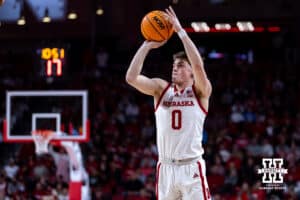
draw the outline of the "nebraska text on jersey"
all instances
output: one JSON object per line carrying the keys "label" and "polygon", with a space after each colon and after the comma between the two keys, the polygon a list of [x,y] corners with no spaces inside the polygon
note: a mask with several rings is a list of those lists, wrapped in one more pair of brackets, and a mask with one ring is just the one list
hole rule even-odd
{"label": "nebraska text on jersey", "polygon": [[171,107],[174,106],[194,106],[194,105],[193,101],[163,101],[163,106]]}

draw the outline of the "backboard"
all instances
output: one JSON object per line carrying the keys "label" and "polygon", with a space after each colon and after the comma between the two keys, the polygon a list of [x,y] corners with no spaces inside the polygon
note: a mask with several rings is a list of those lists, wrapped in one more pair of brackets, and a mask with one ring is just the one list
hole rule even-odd
{"label": "backboard", "polygon": [[55,138],[57,140],[64,140],[84,142],[89,139],[89,134],[88,105],[88,92],[83,90],[52,90],[50,91],[7,91],[6,96],[6,118],[3,124],[3,138],[5,142],[29,142],[33,140],[32,137],[31,132],[37,130],[51,130],[57,132],[61,132],[66,133]]}

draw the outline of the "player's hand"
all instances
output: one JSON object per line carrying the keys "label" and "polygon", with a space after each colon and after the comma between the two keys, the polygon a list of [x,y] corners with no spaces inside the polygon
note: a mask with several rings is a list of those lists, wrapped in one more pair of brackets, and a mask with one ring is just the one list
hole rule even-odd
{"label": "player's hand", "polygon": [[159,42],[154,41],[150,41],[146,40],[145,42],[144,40],[143,46],[145,46],[147,48],[151,49],[155,49],[160,47],[164,45],[167,41]]}
{"label": "player's hand", "polygon": [[181,30],[182,28],[182,27],[172,7],[170,5],[166,10],[165,8],[166,14],[167,12],[169,22],[173,25],[173,28],[175,32],[177,32]]}

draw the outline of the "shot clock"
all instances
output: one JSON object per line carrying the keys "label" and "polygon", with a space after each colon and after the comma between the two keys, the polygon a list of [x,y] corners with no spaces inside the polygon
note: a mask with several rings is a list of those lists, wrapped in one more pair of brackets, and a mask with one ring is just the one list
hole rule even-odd
{"label": "shot clock", "polygon": [[53,76],[57,76],[59,77],[63,75],[63,73],[65,66],[65,48],[53,47],[45,47],[38,50],[38,54],[39,54],[42,65],[42,67],[44,70],[44,74],[49,77]]}

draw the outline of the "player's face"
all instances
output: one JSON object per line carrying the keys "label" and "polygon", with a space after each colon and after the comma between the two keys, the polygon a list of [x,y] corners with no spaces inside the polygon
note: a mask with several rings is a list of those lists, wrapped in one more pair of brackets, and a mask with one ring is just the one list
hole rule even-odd
{"label": "player's face", "polygon": [[172,82],[176,84],[180,84],[189,80],[192,78],[192,69],[190,65],[187,61],[183,59],[178,59],[178,58],[174,60],[172,71]]}

